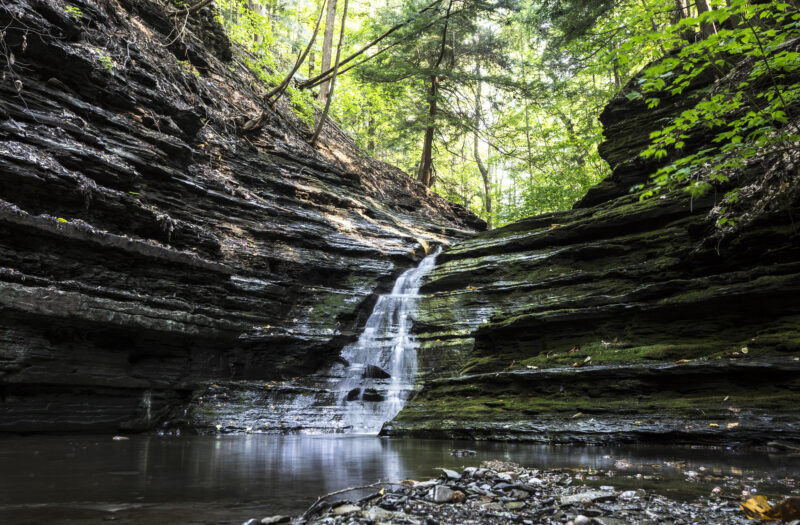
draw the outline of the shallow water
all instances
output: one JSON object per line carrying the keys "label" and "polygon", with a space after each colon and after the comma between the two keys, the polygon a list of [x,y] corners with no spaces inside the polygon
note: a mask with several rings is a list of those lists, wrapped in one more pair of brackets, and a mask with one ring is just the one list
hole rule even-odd
{"label": "shallow water", "polygon": [[[682,480],[687,470],[702,469],[735,476],[799,477],[800,456],[772,455],[765,452],[697,449],[670,447],[563,447],[513,443],[395,440],[361,436],[281,436],[257,434],[249,435],[172,437],[131,436],[129,441],[113,441],[110,436],[37,436],[0,439],[0,523],[100,523],[112,520],[118,523],[240,523],[250,517],[300,513],[322,493],[381,480],[424,479],[438,475],[437,466],[458,469],[489,459],[503,459],[538,468],[573,468],[614,469],[616,461],[623,458],[633,464],[626,472],[657,472],[661,478]],[[467,448],[478,451],[474,457],[452,457],[450,449]],[[676,460],[686,463],[679,468],[671,466]]]}

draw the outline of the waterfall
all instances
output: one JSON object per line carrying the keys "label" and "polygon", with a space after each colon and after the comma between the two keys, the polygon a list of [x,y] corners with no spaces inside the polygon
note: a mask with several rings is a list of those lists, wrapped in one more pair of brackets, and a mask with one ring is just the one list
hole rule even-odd
{"label": "waterfall", "polygon": [[410,333],[413,317],[416,313],[418,294],[422,278],[435,267],[435,259],[442,249],[438,248],[434,253],[424,258],[417,267],[406,271],[397,279],[390,294],[380,296],[357,342],[344,348],[341,356],[348,364],[344,377],[338,385],[338,403],[341,408],[340,428],[347,432],[377,434],[384,423],[394,418],[402,408],[413,389],[417,371],[416,339]]}
{"label": "waterfall", "polygon": [[142,403],[145,413],[144,417],[146,422],[149,423],[152,419],[152,390],[148,390],[143,393]]}

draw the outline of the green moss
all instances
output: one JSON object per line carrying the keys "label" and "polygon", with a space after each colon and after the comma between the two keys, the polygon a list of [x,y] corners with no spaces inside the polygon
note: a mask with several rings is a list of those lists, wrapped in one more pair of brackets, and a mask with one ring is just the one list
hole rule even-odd
{"label": "green moss", "polygon": [[[764,387],[758,389],[739,391],[735,396],[725,395],[723,391],[714,391],[691,395],[670,395],[670,393],[643,395],[622,392],[621,396],[610,396],[575,395],[564,393],[540,396],[510,391],[489,395],[468,395],[440,390],[421,399],[413,399],[396,418],[397,423],[418,424],[427,421],[455,420],[467,425],[474,422],[504,421],[516,419],[529,419],[540,414],[554,415],[569,418],[576,414],[596,415],[601,414],[620,415],[627,414],[634,417],[638,414],[677,418],[686,417],[710,419],[736,419],[740,413],[755,410],[763,410],[773,412],[794,413],[797,399],[796,394],[792,389],[771,389]],[[729,411],[729,407],[735,407],[736,412]]]}

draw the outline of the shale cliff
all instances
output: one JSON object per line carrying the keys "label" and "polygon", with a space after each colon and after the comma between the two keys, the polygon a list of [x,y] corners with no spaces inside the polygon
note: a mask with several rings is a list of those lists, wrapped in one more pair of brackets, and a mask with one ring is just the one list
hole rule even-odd
{"label": "shale cliff", "polygon": [[261,115],[265,86],[245,68],[209,9],[175,16],[169,4],[146,0],[23,0],[0,5],[3,79],[0,90],[0,431],[148,429],[182,406],[203,384],[226,379],[275,380],[309,372],[335,359],[344,344],[354,339],[370,310],[376,291],[386,289],[401,271],[415,264],[430,245],[445,243],[482,226],[479,220],[432,194],[393,167],[365,158],[336,126],[327,126],[317,151],[306,145],[308,129],[283,102],[265,114],[263,129],[243,133],[242,124]]}
{"label": "shale cliff", "polygon": [[[706,74],[687,95],[665,97],[655,111],[620,94],[601,114],[606,140],[599,150],[614,170],[612,176],[596,187],[571,211],[534,217],[457,244],[439,257],[437,268],[425,278],[417,325],[421,374],[416,395],[394,421],[383,429],[384,434],[566,442],[659,441],[718,444],[800,439],[796,405],[800,391],[800,236],[795,222],[799,206],[797,165],[790,162],[779,174],[765,157],[752,162],[735,183],[747,187],[752,202],[760,201],[761,211],[733,234],[722,237],[716,229],[713,208],[721,193],[693,199],[684,191],[673,191],[642,202],[629,188],[645,182],[657,166],[646,163],[637,155],[666,118],[678,114],[718,80]],[[710,141],[710,131],[698,128],[687,140],[687,152],[695,151]],[[783,192],[783,205],[770,208],[771,184]]]}

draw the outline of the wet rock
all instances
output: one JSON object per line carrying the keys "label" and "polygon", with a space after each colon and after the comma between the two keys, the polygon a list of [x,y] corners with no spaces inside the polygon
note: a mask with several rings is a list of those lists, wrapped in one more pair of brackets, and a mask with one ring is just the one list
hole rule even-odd
{"label": "wet rock", "polygon": [[447,478],[451,480],[458,480],[462,477],[459,473],[449,469],[443,468],[441,468],[442,474]]}
{"label": "wet rock", "polygon": [[[641,497],[631,500],[613,498],[613,492],[593,490],[583,482],[587,474],[596,483],[602,483],[603,472],[575,473],[558,470],[530,470],[517,466],[509,470],[521,479],[535,478],[541,481],[539,493],[533,498],[522,501],[510,501],[508,497],[500,494],[479,495],[466,488],[467,494],[447,486],[451,481],[440,478],[418,483],[386,488],[386,492],[364,498],[359,505],[360,511],[337,516],[332,509],[322,507],[317,514],[310,516],[309,523],[330,525],[386,523],[429,523],[434,520],[442,525],[460,525],[464,523],[479,523],[483,525],[502,525],[513,523],[553,525],[567,523],[619,525],[626,523],[672,523],[676,525],[691,523],[712,523],[724,525],[742,525],[746,520],[735,502],[713,502],[704,497],[691,501],[676,501],[656,493],[650,493],[645,503]],[[740,478],[738,483],[728,478],[725,483],[741,487],[748,483],[749,488],[758,492],[758,482]],[[488,470],[484,474],[484,480],[495,485],[500,484],[498,472]],[[635,475],[623,471],[618,474],[617,480],[623,477],[629,481],[637,479]],[[562,508],[558,506],[565,497],[570,504]],[[444,497],[435,498],[437,492]],[[466,499],[461,502],[461,493]],[[397,510],[402,504],[402,512]]]}
{"label": "wet rock", "polygon": [[560,505],[565,506],[574,505],[583,503],[587,501],[591,503],[593,502],[604,501],[615,499],[616,495],[612,492],[602,491],[587,491],[579,493],[563,496],[560,499]]}
{"label": "wet rock", "polygon": [[[614,171],[571,210],[532,217],[458,243],[445,252],[423,286],[416,336],[424,343],[419,352],[421,388],[386,433],[424,437],[535,441],[545,443],[662,441],[712,445],[772,442],[778,436],[800,442],[800,428],[790,423],[795,409],[791,392],[800,388],[795,359],[800,351],[800,336],[793,328],[800,318],[800,237],[789,216],[800,214],[800,200],[788,197],[783,212],[769,213],[718,243],[713,195],[688,200],[682,190],[662,193],[655,199],[640,201],[630,187],[646,183],[662,161],[645,161],[638,154],[650,142],[649,133],[694,104],[701,90],[711,86],[715,78],[708,73],[680,97],[669,96],[655,111],[621,93],[601,113],[605,140],[598,149]],[[703,148],[709,131],[697,128],[686,141],[690,149]],[[768,430],[752,417],[732,417],[731,407],[772,420]],[[800,183],[794,173],[780,173],[788,188]],[[727,396],[742,400],[741,406],[724,406],[719,402]],[[762,170],[755,169],[743,177],[755,184]],[[770,402],[758,396],[770,390]],[[632,395],[639,403],[632,410]]]}
{"label": "wet rock", "polygon": [[346,400],[348,401],[355,401],[360,399],[361,397],[361,388],[355,388],[351,390],[347,393]]}
{"label": "wet rock", "polygon": [[361,398],[363,401],[374,402],[381,402],[385,399],[383,395],[373,388],[364,388]]}
{"label": "wet rock", "polygon": [[348,504],[338,506],[333,509],[333,514],[338,516],[343,515],[349,514],[361,511],[361,507],[354,505]]}
{"label": "wet rock", "polygon": [[291,516],[275,515],[276,516],[266,517],[260,520],[261,525],[271,525],[278,524],[287,523],[291,521]]}
{"label": "wet rock", "polygon": [[391,378],[391,375],[381,368],[374,365],[368,364],[365,368],[363,374],[363,378],[384,379]]}
{"label": "wet rock", "polygon": [[642,489],[635,490],[630,490],[622,492],[619,496],[619,499],[624,500],[630,500],[637,499],[641,498],[645,496],[645,491]]}
{"label": "wet rock", "polygon": [[398,520],[405,520],[409,519],[409,515],[403,512],[399,512],[386,510],[380,507],[371,507],[362,513],[366,519],[375,521]]}
{"label": "wet rock", "polygon": [[[12,83],[1,84],[0,211],[0,374],[3,378],[0,431],[143,431],[168,419],[209,430],[223,421],[214,405],[186,408],[205,388],[223,381],[255,381],[251,393],[257,397],[266,381],[303,376],[335,361],[343,345],[356,338],[377,294],[389,287],[401,271],[418,263],[422,243],[438,244],[463,235],[479,224],[396,169],[361,155],[353,142],[330,124],[318,151],[307,144],[306,128],[283,102],[277,105],[263,128],[245,137],[238,133],[230,116],[258,112],[262,105],[261,82],[242,66],[232,63],[230,45],[212,7],[190,14],[178,27],[160,3],[123,0],[88,2],[80,22],[65,14],[63,2],[17,0],[12,9],[0,8],[4,47],[26,65],[15,73],[25,89],[18,97]],[[96,49],[115,61],[110,68],[96,58]],[[184,70],[188,61],[199,76]]]}
{"label": "wet rock", "polygon": [[429,492],[428,497],[433,501],[437,503],[448,503],[452,501],[455,494],[453,490],[448,487],[441,485],[437,485]]}

